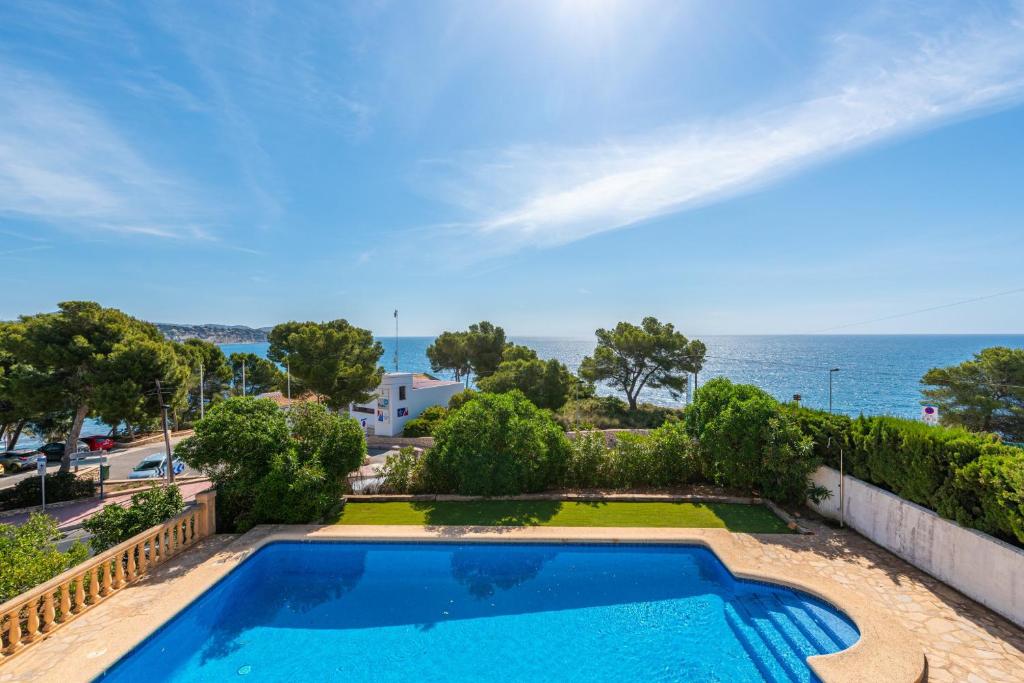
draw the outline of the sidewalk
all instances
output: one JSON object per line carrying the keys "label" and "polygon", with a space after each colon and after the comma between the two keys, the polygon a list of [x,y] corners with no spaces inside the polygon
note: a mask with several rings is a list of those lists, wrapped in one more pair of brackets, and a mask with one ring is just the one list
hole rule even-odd
{"label": "sidewalk", "polygon": [[[77,503],[48,510],[46,514],[57,519],[59,529],[66,532],[78,528],[85,520],[102,510],[104,506],[114,504],[126,506],[130,503],[132,493],[118,493],[108,495],[102,500],[98,497],[83,500]],[[182,495],[186,502],[193,500],[196,494],[205,490],[213,485],[208,480],[180,485]],[[0,522],[8,524],[19,525],[25,523],[29,517],[29,512],[4,518]]]}

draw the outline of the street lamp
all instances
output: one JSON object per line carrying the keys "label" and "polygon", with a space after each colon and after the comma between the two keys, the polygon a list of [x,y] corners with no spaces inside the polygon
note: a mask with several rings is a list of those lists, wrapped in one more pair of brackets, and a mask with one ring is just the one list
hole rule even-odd
{"label": "street lamp", "polygon": [[833,411],[833,399],[832,401],[833,393],[833,377],[834,373],[839,372],[840,368],[836,367],[829,370],[829,413],[831,414]]}

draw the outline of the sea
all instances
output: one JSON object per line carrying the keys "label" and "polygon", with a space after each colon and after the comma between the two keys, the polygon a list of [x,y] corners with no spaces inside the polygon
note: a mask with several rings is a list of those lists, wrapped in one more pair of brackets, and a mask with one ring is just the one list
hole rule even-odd
{"label": "sea", "polygon": [[[707,347],[706,361],[696,380],[698,387],[710,378],[724,376],[733,381],[756,385],[780,400],[789,402],[797,394],[806,407],[829,409],[830,381],[833,411],[851,415],[890,415],[915,419],[921,416],[922,399],[920,379],[928,369],[958,364],[991,345],[1024,348],[1024,335],[747,335],[741,336],[700,336]],[[392,372],[397,347],[397,366],[400,371],[429,373],[442,378],[450,378],[450,374],[433,372],[425,353],[434,337],[380,337],[384,352],[380,363]],[[575,373],[584,357],[594,352],[595,340],[542,337],[509,337],[512,342],[533,348],[541,359],[556,358]],[[641,400],[669,407],[686,405],[690,396],[672,397],[666,390],[650,389],[642,393]],[[251,352],[265,357],[269,345],[265,343],[221,345],[224,353]],[[598,386],[599,394],[615,395],[613,388]]]}

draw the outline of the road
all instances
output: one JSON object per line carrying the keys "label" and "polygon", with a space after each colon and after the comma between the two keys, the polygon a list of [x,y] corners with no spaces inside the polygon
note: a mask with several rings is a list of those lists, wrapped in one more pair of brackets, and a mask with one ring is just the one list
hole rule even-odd
{"label": "road", "polygon": [[[122,450],[114,450],[109,453],[110,479],[127,479],[133,468],[146,456],[164,452],[165,448],[162,442],[159,442]],[[13,487],[20,481],[29,477],[38,476],[34,470],[29,470],[0,477],[0,489]],[[100,453],[93,453],[79,461],[81,466],[99,464]],[[47,473],[56,473],[60,466],[59,462],[48,463]],[[171,437],[172,448],[185,437]],[[185,474],[198,474],[187,468]]]}

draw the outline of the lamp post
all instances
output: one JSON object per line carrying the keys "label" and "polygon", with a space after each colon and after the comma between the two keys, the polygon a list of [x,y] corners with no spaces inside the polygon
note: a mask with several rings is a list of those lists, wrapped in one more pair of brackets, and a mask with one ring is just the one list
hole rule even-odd
{"label": "lamp post", "polygon": [[829,413],[831,414],[833,411],[833,379],[834,373],[839,372],[840,368],[836,367],[829,370]]}

